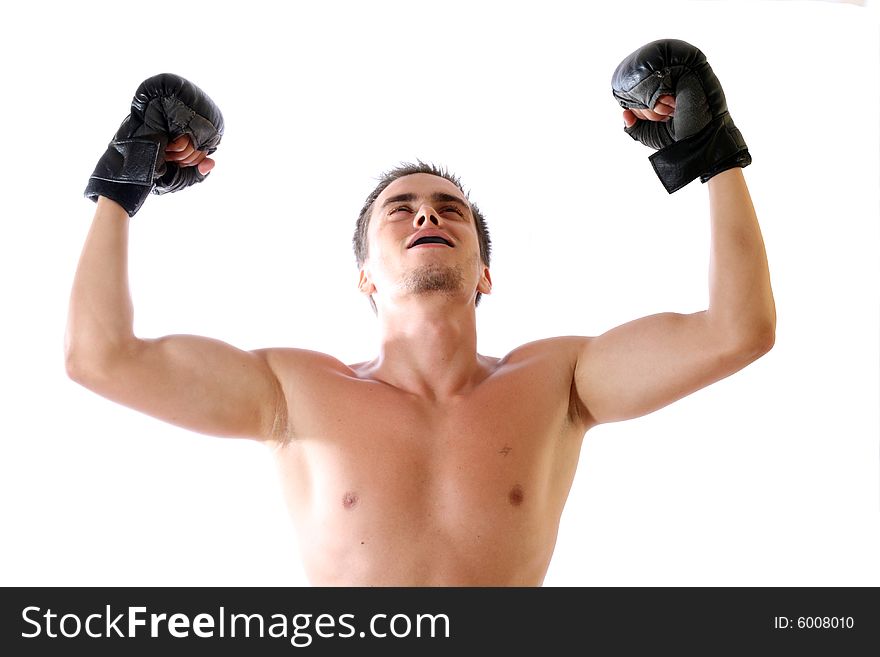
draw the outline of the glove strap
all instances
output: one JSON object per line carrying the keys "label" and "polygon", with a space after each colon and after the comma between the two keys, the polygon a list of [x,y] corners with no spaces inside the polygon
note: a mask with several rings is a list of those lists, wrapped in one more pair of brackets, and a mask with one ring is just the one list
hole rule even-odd
{"label": "glove strap", "polygon": [[96,202],[99,195],[112,199],[123,207],[131,218],[139,210],[150,193],[154,184],[153,179],[161,144],[159,140],[139,138],[135,139],[116,140],[110,143],[106,151],[99,161],[87,184],[85,196]]}
{"label": "glove strap", "polygon": [[753,161],[740,132],[735,126],[728,112],[691,137],[674,143],[658,151],[649,157],[651,163],[662,184],[670,194],[683,187],[698,177],[705,183],[712,177],[731,168],[748,166]]}

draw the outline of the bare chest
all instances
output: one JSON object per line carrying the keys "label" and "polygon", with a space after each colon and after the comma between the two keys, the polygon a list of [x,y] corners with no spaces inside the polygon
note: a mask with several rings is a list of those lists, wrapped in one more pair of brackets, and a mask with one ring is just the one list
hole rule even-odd
{"label": "bare chest", "polygon": [[524,494],[518,495],[514,489],[539,477],[566,448],[578,429],[570,418],[568,394],[531,384],[526,378],[511,378],[486,384],[469,395],[442,403],[430,403],[380,385],[343,379],[324,389],[297,412],[296,440],[288,448],[289,465],[311,480],[310,493],[330,494],[324,486],[343,486],[336,496],[337,502],[349,494],[366,504],[366,497],[380,495],[398,504],[421,499],[422,504],[449,503],[448,497],[495,495],[517,507],[524,502]]}
{"label": "bare chest", "polygon": [[[428,403],[384,386],[343,377],[332,378],[324,385],[313,387],[296,414],[295,439],[276,453],[289,508],[301,536],[310,536],[303,547],[307,558],[311,550],[318,571],[329,568],[328,559],[360,564],[373,582],[377,566],[399,572],[437,572],[438,561],[456,554],[453,570],[484,569],[493,552],[499,565],[549,560],[561,512],[573,477],[583,430],[570,414],[569,392],[566,385],[515,371],[487,382],[468,395],[440,404]],[[384,564],[382,555],[392,556],[393,564]]]}

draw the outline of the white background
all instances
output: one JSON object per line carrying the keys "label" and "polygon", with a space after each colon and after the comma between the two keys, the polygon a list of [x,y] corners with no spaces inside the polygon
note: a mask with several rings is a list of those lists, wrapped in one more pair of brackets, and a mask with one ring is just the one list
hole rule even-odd
{"label": "white background", "polygon": [[743,371],[645,418],[598,428],[588,433],[545,585],[880,585],[878,447],[878,29],[876,7],[826,2],[631,2],[437,3],[377,2],[272,3],[255,1],[233,4],[19,3],[0,9],[0,59],[3,69],[2,247],[2,456],[0,460],[1,585],[305,585],[270,453],[258,444],[186,432],[100,398],[65,377],[62,346],[69,290],[94,207],[81,191],[142,79],[166,70],[185,76],[209,93],[225,113],[226,133],[208,181],[181,194],[151,197],[132,223],[130,272],[137,335],[203,334],[246,348],[296,345],[354,362],[375,356],[376,324],[367,301],[358,295],[350,240],[358,210],[382,171],[417,157],[451,167],[487,216],[494,243],[494,293],[478,308],[480,352],[499,357],[522,342],[554,335],[597,334],[631,319],[661,311],[693,312],[707,307],[708,192],[699,182],[667,196],[648,163],[649,150],[627,137],[609,86],[612,70],[633,49],[656,38],[682,38],[703,49],[724,87],[732,115],[748,142],[755,163],[745,170],[766,241],[779,317],[775,350]]}

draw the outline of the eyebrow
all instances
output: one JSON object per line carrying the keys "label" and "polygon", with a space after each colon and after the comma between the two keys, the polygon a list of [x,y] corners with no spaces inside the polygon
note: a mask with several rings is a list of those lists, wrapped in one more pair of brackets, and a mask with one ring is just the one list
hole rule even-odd
{"label": "eyebrow", "polygon": [[[453,202],[461,205],[466,208],[469,208],[468,203],[454,195],[442,192],[435,192],[430,196],[430,200],[434,202]],[[391,204],[401,202],[413,202],[417,200],[417,195],[412,193],[406,193],[390,197],[384,201],[381,207],[384,208]]]}

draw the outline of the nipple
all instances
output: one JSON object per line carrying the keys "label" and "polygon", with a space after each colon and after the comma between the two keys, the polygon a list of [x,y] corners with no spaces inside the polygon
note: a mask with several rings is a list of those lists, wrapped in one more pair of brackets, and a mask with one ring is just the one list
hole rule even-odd
{"label": "nipple", "polygon": [[514,506],[518,506],[522,504],[524,497],[523,488],[517,483],[510,491],[508,497],[510,504]]}
{"label": "nipple", "polygon": [[359,499],[356,493],[349,491],[344,494],[342,501],[343,507],[346,509],[350,509],[354,507],[357,503]]}

